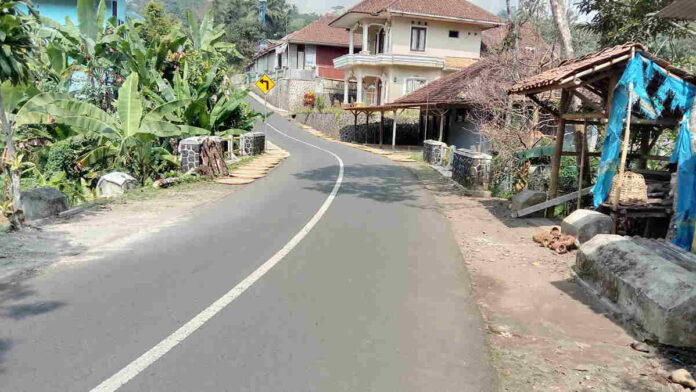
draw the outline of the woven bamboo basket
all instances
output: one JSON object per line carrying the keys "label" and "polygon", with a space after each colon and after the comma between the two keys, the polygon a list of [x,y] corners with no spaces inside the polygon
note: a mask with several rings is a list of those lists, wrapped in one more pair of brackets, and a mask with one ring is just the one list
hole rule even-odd
{"label": "woven bamboo basket", "polygon": [[[647,203],[648,196],[647,193],[647,186],[644,177],[640,174],[629,171],[626,171],[623,176],[623,182],[620,194],[619,204],[643,204]],[[613,203],[615,202],[617,195],[617,189],[620,179],[618,175],[613,178],[612,187],[609,197],[609,200]]]}

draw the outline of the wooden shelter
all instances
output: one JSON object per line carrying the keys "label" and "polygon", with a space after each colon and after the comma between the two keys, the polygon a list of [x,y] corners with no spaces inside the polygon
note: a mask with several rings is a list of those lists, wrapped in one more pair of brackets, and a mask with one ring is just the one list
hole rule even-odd
{"label": "wooden shelter", "polygon": [[[385,122],[384,118],[385,112],[393,112],[392,144],[392,148],[396,148],[397,117],[398,111],[413,108],[413,105],[396,105],[390,104],[374,106],[362,106],[354,104],[347,104],[342,106],[344,110],[349,111],[354,115],[354,132],[351,142],[362,142],[357,138],[358,122],[358,118],[360,114],[364,114],[366,131],[362,141],[363,145],[371,142],[375,144],[379,144],[382,148],[384,140]],[[370,121],[370,117],[375,113],[380,113],[377,141],[373,136],[370,141],[368,134]]]}
{"label": "wooden shelter", "polygon": [[[600,152],[586,152],[586,138],[584,131],[588,124],[599,125],[602,131],[606,131],[606,125],[609,121],[615,89],[629,62],[638,53],[662,67],[671,77],[690,82],[694,80],[693,76],[650,54],[643,45],[636,43],[627,43],[563,62],[557,67],[520,81],[507,92],[526,96],[557,120],[557,126],[548,199],[555,199],[558,194],[561,157],[565,155],[579,156],[578,162],[580,172],[588,173],[588,156],[600,156]],[[679,113],[668,113],[655,119],[648,118],[637,108],[631,105],[627,112],[618,173],[618,178],[622,178],[627,161],[638,160],[637,167],[647,172],[648,161],[668,161],[670,157],[649,155],[665,128],[676,128],[682,120]],[[567,129],[573,125],[579,136],[580,144],[575,152],[563,152],[564,138]],[[618,206],[618,197],[611,210],[627,212],[625,206]],[[632,144],[638,144],[637,152],[629,151]],[[553,93],[560,90],[560,101],[550,98],[559,96]],[[580,179],[578,189],[578,195],[584,188]],[[622,181],[618,181],[618,191],[620,195]],[[658,210],[660,216],[671,211]],[[657,216],[653,210],[647,216]],[[541,98],[542,94],[547,95],[547,99]],[[643,207],[641,214],[647,213]]]}

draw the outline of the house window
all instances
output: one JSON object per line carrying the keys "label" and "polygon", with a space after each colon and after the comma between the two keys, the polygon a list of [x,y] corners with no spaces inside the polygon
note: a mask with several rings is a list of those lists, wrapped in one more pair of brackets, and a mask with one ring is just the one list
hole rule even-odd
{"label": "house window", "polygon": [[117,18],[118,16],[118,2],[119,1],[115,0],[113,1],[112,2],[112,17]]}
{"label": "house window", "polygon": [[406,94],[410,93],[426,85],[426,80],[421,78],[407,78],[405,84]]}
{"label": "house window", "polygon": [[452,38],[459,38],[459,31],[451,30],[449,32],[449,37]]}
{"label": "house window", "polygon": [[411,32],[411,43],[410,47],[411,51],[418,51],[422,52],[425,51],[426,43],[426,37],[427,29],[423,27],[412,27]]}

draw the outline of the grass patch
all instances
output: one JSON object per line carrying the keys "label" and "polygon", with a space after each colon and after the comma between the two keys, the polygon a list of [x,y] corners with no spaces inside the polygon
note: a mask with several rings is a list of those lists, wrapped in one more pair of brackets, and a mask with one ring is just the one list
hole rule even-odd
{"label": "grass patch", "polygon": [[409,158],[414,160],[417,162],[424,162],[423,156],[422,153],[415,153],[409,155]]}
{"label": "grass patch", "polygon": [[[203,182],[208,183],[212,183],[214,179],[198,175],[185,175],[181,175],[182,182],[170,186],[166,188],[155,188],[151,186],[145,186],[134,189],[127,192],[121,197],[114,199],[114,201],[125,203],[131,201],[144,201],[154,199],[160,196],[164,192],[176,192],[187,191],[195,188],[198,184]],[[228,170],[232,170],[252,161],[258,157],[245,157],[234,163],[227,163]]]}

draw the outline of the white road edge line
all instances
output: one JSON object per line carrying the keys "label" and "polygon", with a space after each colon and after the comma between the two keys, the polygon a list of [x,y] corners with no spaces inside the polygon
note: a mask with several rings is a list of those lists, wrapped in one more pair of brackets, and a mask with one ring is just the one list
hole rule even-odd
{"label": "white road edge line", "polygon": [[312,230],[329,208],[336,196],[343,181],[344,169],[344,164],[341,158],[333,152],[293,137],[268,124],[271,129],[288,138],[328,153],[337,159],[339,166],[339,173],[332,191],[315,214],[303,228],[281,249],[248,276],[220,298],[170,335],[139,357],[91,390],[91,392],[114,392],[124,385],[155,362],[201,327],[243,293],[277,264],[300,243],[307,234]]}

